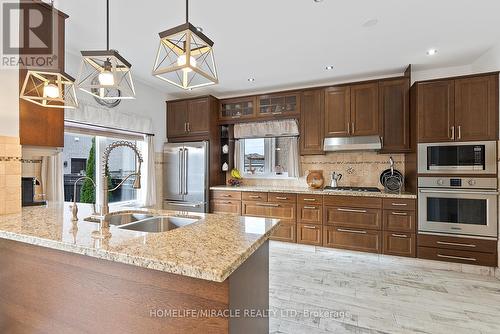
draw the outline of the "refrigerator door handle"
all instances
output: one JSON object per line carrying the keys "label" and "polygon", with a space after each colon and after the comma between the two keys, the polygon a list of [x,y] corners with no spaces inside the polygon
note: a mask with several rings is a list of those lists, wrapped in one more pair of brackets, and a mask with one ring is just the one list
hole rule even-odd
{"label": "refrigerator door handle", "polygon": [[179,157],[178,172],[179,170],[179,181],[178,185],[179,195],[182,195],[183,191],[182,186],[182,172],[183,174],[182,162],[183,150],[184,149],[180,148],[178,153]]}
{"label": "refrigerator door handle", "polygon": [[186,195],[188,194],[188,158],[189,152],[187,148],[184,148],[184,190],[183,194]]}

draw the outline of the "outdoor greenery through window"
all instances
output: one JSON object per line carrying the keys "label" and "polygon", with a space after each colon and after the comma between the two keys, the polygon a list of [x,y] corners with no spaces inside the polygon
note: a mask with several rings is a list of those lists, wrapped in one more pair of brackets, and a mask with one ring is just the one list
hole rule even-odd
{"label": "outdoor greenery through window", "polygon": [[289,157],[292,137],[277,137],[275,138],[262,138],[240,139],[240,165],[246,177],[289,177]]}
{"label": "outdoor greenery through window", "polygon": [[[79,178],[83,176],[88,176],[94,180],[100,189],[101,179],[99,179],[103,168],[101,159],[97,159],[98,152],[102,152],[107,146],[116,141],[124,139],[98,136],[85,135],[66,132],[63,154],[64,182],[64,193],[65,201],[73,201],[73,190],[74,182]],[[111,189],[118,185],[128,175],[136,171],[136,157],[131,149],[120,147],[112,151],[109,161],[107,175],[108,173],[108,187]],[[110,203],[133,201],[138,199],[137,191],[132,186],[134,178],[129,178],[120,188],[108,194]],[[76,197],[76,202],[89,203],[95,203],[96,199],[96,192],[90,180],[80,181],[77,186]]]}

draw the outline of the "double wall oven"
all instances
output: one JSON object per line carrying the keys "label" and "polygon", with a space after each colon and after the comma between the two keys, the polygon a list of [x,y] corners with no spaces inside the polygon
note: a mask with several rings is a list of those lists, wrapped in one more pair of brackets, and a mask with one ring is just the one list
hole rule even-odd
{"label": "double wall oven", "polygon": [[498,233],[498,194],[496,158],[496,141],[486,141],[484,142],[463,142],[427,144],[419,144],[418,173],[418,225],[419,233],[431,233],[454,234],[469,236],[496,238]]}

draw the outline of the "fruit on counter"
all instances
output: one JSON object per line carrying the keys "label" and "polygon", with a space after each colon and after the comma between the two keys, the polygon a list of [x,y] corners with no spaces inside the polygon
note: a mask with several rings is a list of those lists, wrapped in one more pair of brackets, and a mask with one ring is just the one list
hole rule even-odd
{"label": "fruit on counter", "polygon": [[243,183],[241,179],[238,179],[232,178],[228,180],[228,184],[231,186],[236,187],[240,186]]}
{"label": "fruit on counter", "polygon": [[231,172],[231,176],[235,179],[239,180],[242,179],[240,172],[238,169],[232,169]]}

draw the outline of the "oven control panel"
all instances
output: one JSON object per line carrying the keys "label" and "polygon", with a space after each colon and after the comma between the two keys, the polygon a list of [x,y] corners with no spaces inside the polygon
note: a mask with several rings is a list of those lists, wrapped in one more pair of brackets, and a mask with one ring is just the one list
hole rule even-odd
{"label": "oven control panel", "polygon": [[497,178],[465,177],[418,177],[418,188],[458,188],[481,189],[497,189]]}

